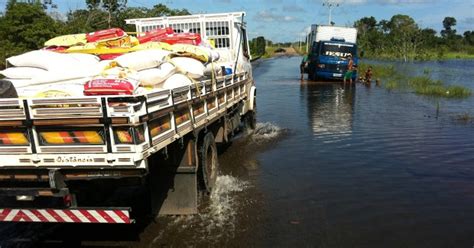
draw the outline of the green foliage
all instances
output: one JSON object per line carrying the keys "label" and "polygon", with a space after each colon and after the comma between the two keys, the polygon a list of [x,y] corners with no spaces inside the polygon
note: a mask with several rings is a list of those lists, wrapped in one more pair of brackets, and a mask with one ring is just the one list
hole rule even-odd
{"label": "green foliage", "polygon": [[261,56],[265,54],[266,42],[265,38],[263,36],[259,36],[259,37],[252,39],[249,43],[251,54],[253,57],[257,57]]}
{"label": "green foliage", "polygon": [[[364,52],[364,56],[381,59],[400,59],[404,61],[415,60],[446,59],[450,53],[455,52],[462,54],[468,54],[474,50],[474,32],[470,31],[466,31],[463,36],[457,35],[455,30],[456,20],[453,16],[444,18],[443,23],[444,28],[441,32],[441,37],[437,36],[436,31],[430,28],[420,29],[416,22],[408,15],[395,15],[389,20],[381,20],[377,22],[374,17],[365,17],[360,19],[353,24],[358,30],[358,40],[359,50]],[[461,58],[466,57],[461,55]]]}

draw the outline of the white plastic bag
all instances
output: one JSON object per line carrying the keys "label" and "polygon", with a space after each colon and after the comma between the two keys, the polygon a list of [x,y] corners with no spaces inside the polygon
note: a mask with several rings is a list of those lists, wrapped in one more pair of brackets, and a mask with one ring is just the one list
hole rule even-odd
{"label": "white plastic bag", "polygon": [[216,77],[221,76],[223,72],[222,71],[222,67],[215,63],[214,64],[210,63],[207,65],[206,65],[204,73],[204,76],[208,78],[212,78],[212,71],[214,71],[214,77]]}
{"label": "white plastic bag", "polygon": [[115,60],[120,66],[128,68],[139,71],[142,70],[152,68],[159,66],[170,53],[169,51],[154,49],[149,50],[143,50],[135,52],[125,54],[118,57]]}
{"label": "white plastic bag", "polygon": [[71,57],[77,60],[81,65],[88,66],[94,66],[98,64],[100,60],[97,56],[89,54],[77,53],[71,53],[67,54],[64,54]]}
{"label": "white plastic bag", "polygon": [[50,71],[59,71],[65,68],[73,68],[79,64],[78,60],[71,56],[67,56],[66,54],[60,54],[55,52],[43,50],[38,50],[29,52],[16,56],[11,57],[7,59],[8,63],[18,67],[34,67],[44,69]]}
{"label": "white plastic bag", "polygon": [[19,98],[28,98],[32,97],[37,98],[65,97],[76,96],[83,96],[84,84],[87,82],[84,80],[72,80],[68,81],[64,81],[60,83],[44,85],[33,85],[21,87],[16,88]]}
{"label": "white plastic bag", "polygon": [[175,66],[170,63],[164,63],[158,68],[153,68],[145,70],[139,71],[138,73],[138,77],[141,85],[144,86],[150,86],[159,84],[163,82],[167,79],[174,73],[175,73]]}
{"label": "white plastic bag", "polygon": [[0,74],[1,74],[8,78],[13,79],[30,79],[43,74],[47,72],[46,70],[40,68],[30,67],[11,67],[1,71],[0,70]]}
{"label": "white plastic bag", "polygon": [[179,71],[185,74],[194,79],[198,79],[204,76],[205,66],[199,61],[195,59],[186,57],[176,57],[171,59],[171,63],[175,65]]}
{"label": "white plastic bag", "polygon": [[181,74],[175,74],[169,78],[163,83],[162,88],[167,89],[172,89],[184,86],[188,86],[192,84],[192,80],[185,75]]}

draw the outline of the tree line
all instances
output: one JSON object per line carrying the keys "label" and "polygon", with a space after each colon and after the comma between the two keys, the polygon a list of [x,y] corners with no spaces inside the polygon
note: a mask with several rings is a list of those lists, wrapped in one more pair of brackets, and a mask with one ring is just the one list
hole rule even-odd
{"label": "tree line", "polygon": [[133,26],[124,24],[126,19],[181,15],[188,15],[191,13],[186,9],[172,9],[162,4],[156,4],[152,8],[140,7],[127,7],[127,0],[85,0],[87,8],[70,11],[66,14],[65,18],[58,13],[51,12],[47,12],[47,6],[40,1],[21,2],[14,0],[9,0],[6,5],[5,11],[1,13],[0,20],[0,38],[0,68],[5,68],[5,58],[32,50],[42,48],[45,41],[57,36],[67,34],[85,33],[112,27],[118,27],[128,31],[135,31]]}
{"label": "tree line", "polygon": [[373,16],[361,18],[354,23],[354,27],[358,29],[358,41],[359,48],[367,57],[382,58],[392,58],[401,59],[405,61],[412,60],[442,58],[449,52],[455,52],[474,55],[474,31],[467,31],[460,35],[455,28],[457,22],[454,17],[445,17],[442,22],[443,28],[438,36],[434,29],[428,28],[421,29],[413,18],[407,15],[398,14],[393,16],[390,20],[383,20],[377,21]]}

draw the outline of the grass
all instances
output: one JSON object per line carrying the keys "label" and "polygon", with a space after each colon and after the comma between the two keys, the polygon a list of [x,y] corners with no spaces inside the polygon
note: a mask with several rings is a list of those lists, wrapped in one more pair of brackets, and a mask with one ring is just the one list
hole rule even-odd
{"label": "grass", "polygon": [[410,77],[395,70],[394,66],[376,65],[370,65],[362,63],[359,66],[359,70],[361,77],[366,70],[368,66],[372,66],[373,76],[372,78],[381,80],[385,88],[389,90],[404,89],[408,89],[419,95],[448,98],[466,98],[471,96],[472,94],[471,90],[463,86],[451,85],[446,85],[441,81],[432,79],[430,75],[432,71],[426,67],[423,71],[423,75],[419,76]]}

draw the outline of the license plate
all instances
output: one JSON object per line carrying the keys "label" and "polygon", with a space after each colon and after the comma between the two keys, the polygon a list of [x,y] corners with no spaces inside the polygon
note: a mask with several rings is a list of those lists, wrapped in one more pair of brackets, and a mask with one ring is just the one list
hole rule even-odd
{"label": "license plate", "polygon": [[333,77],[342,77],[342,74],[340,73],[333,73]]}

